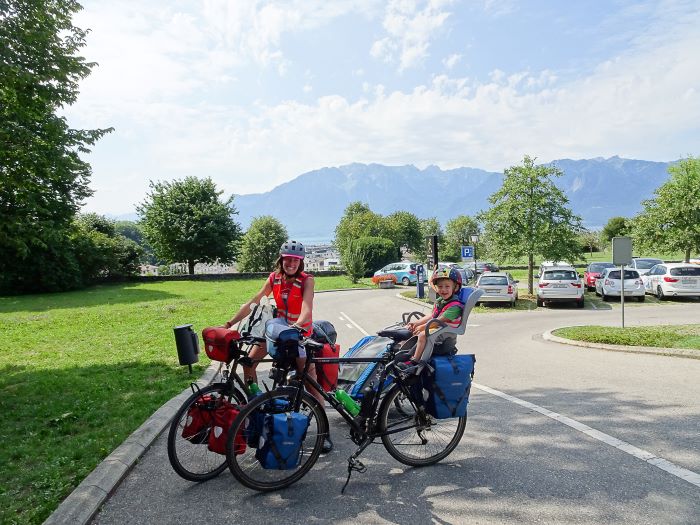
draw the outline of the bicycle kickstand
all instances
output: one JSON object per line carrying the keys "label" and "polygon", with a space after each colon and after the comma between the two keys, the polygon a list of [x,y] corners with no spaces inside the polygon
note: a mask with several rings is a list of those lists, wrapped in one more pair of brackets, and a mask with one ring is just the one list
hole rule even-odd
{"label": "bicycle kickstand", "polygon": [[358,473],[362,473],[366,472],[367,468],[358,458],[361,453],[373,442],[373,438],[366,438],[359,446],[359,447],[353,455],[348,458],[348,475],[345,483],[341,491],[343,495],[346,488],[349,483],[351,475],[353,471],[357,471]]}

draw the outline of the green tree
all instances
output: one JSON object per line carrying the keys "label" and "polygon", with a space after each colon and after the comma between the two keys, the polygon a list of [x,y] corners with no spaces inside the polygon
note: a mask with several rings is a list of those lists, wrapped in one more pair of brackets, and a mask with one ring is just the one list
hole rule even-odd
{"label": "green tree", "polygon": [[217,191],[215,183],[210,178],[202,179],[188,177],[183,180],[164,182],[150,183],[151,190],[144,201],[137,207],[145,238],[153,248],[155,256],[168,262],[187,262],[189,274],[193,274],[196,263],[211,263],[216,261],[229,262],[235,259],[236,250],[241,234],[240,226],[233,220],[232,215],[238,214],[233,205],[233,195],[223,201],[219,198],[224,191]]}
{"label": "green tree", "polygon": [[521,165],[513,166],[505,170],[503,183],[500,189],[488,198],[492,208],[479,215],[490,244],[490,252],[499,255],[503,260],[512,257],[528,256],[528,292],[533,294],[533,276],[534,256],[539,255],[546,259],[575,261],[580,255],[580,247],[577,237],[582,230],[581,218],[575,215],[568,206],[568,200],[562,191],[554,184],[553,177],[560,177],[563,173],[554,166],[534,165],[535,158],[525,156]]}
{"label": "green tree", "polygon": [[613,237],[620,236],[625,236],[631,231],[631,226],[627,218],[619,216],[610,218],[600,233],[601,240],[605,245],[609,245]]}
{"label": "green tree", "polygon": [[288,234],[286,229],[280,221],[271,216],[254,217],[249,228],[243,238],[240,256],[238,260],[238,269],[242,272],[251,272],[272,271],[275,263],[279,256],[280,248],[284,241],[288,239]]}
{"label": "green tree", "polygon": [[414,253],[420,250],[424,244],[421,232],[421,222],[414,214],[404,211],[397,211],[383,218],[382,223],[382,235],[380,236],[391,240],[397,249],[396,258],[401,259],[405,250]]}
{"label": "green tree", "polygon": [[88,186],[91,171],[88,163],[81,158],[97,140],[112,129],[79,130],[70,128],[65,118],[60,115],[63,109],[77,100],[79,82],[88,76],[94,65],[77,54],[85,44],[86,31],[73,26],[71,16],[82,8],[79,3],[69,0],[0,1],[0,154],[0,290],[10,292],[66,289],[78,285],[80,278],[70,243],[73,219],[84,200],[92,193]]}
{"label": "green tree", "polygon": [[365,259],[365,255],[363,250],[356,240],[351,240],[346,250],[344,262],[345,269],[347,274],[351,280],[352,283],[357,283],[359,279],[367,272],[367,268]]}
{"label": "green tree", "polygon": [[459,261],[461,258],[461,246],[471,244],[470,235],[480,233],[479,227],[476,220],[466,215],[459,215],[446,223],[443,243],[439,253],[441,260],[454,261]]}
{"label": "green tree", "polygon": [[601,246],[602,232],[596,231],[592,231],[585,229],[579,234],[579,241],[581,248],[589,251],[591,258],[594,251],[599,251]]}
{"label": "green tree", "polygon": [[352,243],[363,255],[367,274],[372,275],[375,271],[389,263],[395,261],[396,247],[393,242],[389,239],[378,237],[361,237]]}
{"label": "green tree", "polygon": [[381,216],[371,211],[367,204],[356,201],[349,204],[346,208],[342,217],[335,229],[335,238],[334,243],[338,249],[342,257],[351,240],[369,236],[379,236],[382,231],[383,221]]}
{"label": "green tree", "polygon": [[152,248],[145,239],[141,225],[134,221],[122,220],[124,221],[115,221],[114,225],[116,230],[116,232],[133,241],[143,250],[142,261],[147,264],[157,264],[158,261],[154,255]]}
{"label": "green tree", "polygon": [[666,251],[684,251],[684,261],[689,261],[692,252],[700,252],[700,157],[688,157],[669,167],[670,179],[654,191],[654,198],[642,202],[643,210],[633,221],[633,234],[636,246],[642,249]]}

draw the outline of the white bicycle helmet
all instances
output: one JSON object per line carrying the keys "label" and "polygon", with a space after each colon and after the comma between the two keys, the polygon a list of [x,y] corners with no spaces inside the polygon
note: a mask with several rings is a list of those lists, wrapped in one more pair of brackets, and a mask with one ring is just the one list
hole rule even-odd
{"label": "white bicycle helmet", "polygon": [[305,257],[305,248],[303,244],[294,240],[286,240],[282,245],[280,249],[280,257],[292,257],[297,258],[303,260]]}

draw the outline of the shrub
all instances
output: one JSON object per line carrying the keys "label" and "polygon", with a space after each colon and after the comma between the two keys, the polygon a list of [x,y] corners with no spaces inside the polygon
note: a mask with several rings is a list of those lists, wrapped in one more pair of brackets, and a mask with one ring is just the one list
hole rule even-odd
{"label": "shrub", "polygon": [[[378,269],[395,260],[396,254],[396,248],[393,242],[389,239],[378,237],[362,237],[353,242],[363,255],[366,270],[365,275],[370,276]],[[347,249],[343,259],[347,260]]]}

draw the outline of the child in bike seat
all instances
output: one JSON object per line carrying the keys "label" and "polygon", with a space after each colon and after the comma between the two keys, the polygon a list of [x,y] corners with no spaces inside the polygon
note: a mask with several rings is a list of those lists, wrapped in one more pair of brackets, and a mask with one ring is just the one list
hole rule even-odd
{"label": "child in bike seat", "polygon": [[[464,305],[460,302],[457,296],[462,284],[461,276],[455,268],[437,268],[433,273],[430,281],[438,296],[435,303],[432,313],[406,325],[407,328],[413,332],[414,336],[405,343],[404,348],[409,348],[415,343],[415,349],[410,360],[396,365],[402,370],[407,371],[417,365],[420,361],[425,349],[427,340],[425,333],[425,327],[431,319],[438,319],[452,327],[458,327],[461,323]],[[434,343],[434,352],[437,356],[456,353],[456,333],[443,333],[436,336]],[[443,326],[433,322],[428,332],[432,334]]]}

